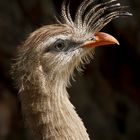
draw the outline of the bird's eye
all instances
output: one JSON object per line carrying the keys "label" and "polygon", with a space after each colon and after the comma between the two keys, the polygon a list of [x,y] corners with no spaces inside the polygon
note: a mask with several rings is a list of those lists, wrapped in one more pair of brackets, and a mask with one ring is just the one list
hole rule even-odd
{"label": "bird's eye", "polygon": [[66,44],[64,40],[63,40],[60,39],[56,41],[54,45],[55,49],[58,51],[65,51],[66,47]]}

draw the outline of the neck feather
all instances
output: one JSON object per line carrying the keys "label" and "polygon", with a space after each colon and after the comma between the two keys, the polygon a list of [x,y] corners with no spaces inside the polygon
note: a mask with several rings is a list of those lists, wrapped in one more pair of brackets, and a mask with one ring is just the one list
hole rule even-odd
{"label": "neck feather", "polygon": [[24,113],[27,126],[32,132],[31,132],[36,140],[89,140],[89,137],[87,133],[83,123],[76,112],[73,106],[69,100],[68,94],[66,90],[65,83],[63,83],[63,79],[56,80],[52,80],[56,82],[52,84],[51,80],[46,79],[43,74],[38,74],[36,77],[36,84],[33,84],[29,82],[23,83],[25,89],[21,91],[20,96],[22,107],[23,113]]}

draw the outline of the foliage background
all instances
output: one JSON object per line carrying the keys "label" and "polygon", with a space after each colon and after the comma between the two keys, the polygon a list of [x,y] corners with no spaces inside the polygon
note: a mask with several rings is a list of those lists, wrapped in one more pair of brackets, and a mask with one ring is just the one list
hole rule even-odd
{"label": "foliage background", "polygon": [[[100,47],[96,49],[95,58],[88,66],[87,64],[85,71],[81,74],[76,76],[76,82],[72,82],[72,86],[69,90],[72,102],[76,107],[77,112],[79,113],[86,126],[91,139],[98,140],[140,140],[140,40],[140,31],[139,27],[140,23],[140,0],[119,0],[122,4],[131,6],[129,7],[134,16],[126,18],[120,18],[107,25],[103,30],[115,36],[120,42],[120,46],[112,46]],[[43,25],[55,23],[54,15],[60,15],[61,0],[27,0],[29,1],[21,0],[1,0],[0,3],[0,140],[29,140],[29,135],[23,124],[23,118],[21,114],[20,103],[18,99],[17,92],[13,85],[13,82],[10,77],[9,72],[11,62],[11,58],[13,58],[17,46],[24,40],[25,40],[28,34]],[[71,11],[73,16],[75,11],[81,0],[73,1],[75,0],[71,0]],[[98,2],[102,2],[102,0],[98,0]]]}

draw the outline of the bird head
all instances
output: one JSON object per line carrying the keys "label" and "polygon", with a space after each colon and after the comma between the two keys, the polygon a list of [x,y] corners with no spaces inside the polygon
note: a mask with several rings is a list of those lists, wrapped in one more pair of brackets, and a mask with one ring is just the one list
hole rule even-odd
{"label": "bird head", "polygon": [[95,4],[93,0],[86,0],[81,3],[75,15],[75,20],[72,19],[69,10],[69,5],[63,3],[62,10],[62,22],[58,21],[58,24],[49,25],[42,27],[30,34],[30,35],[21,47],[19,47],[17,62],[15,65],[18,70],[22,73],[28,73],[28,75],[32,75],[35,70],[37,69],[47,76],[53,78],[59,76],[63,78],[66,77],[67,80],[72,74],[74,69],[76,68],[80,70],[79,66],[89,62],[89,59],[92,58],[95,48],[96,47],[104,45],[119,44],[117,40],[112,36],[106,33],[100,32],[103,27],[111,21],[121,16],[125,16],[132,15],[128,12],[126,12],[126,7],[121,5],[115,0],[111,0],[107,2],[99,4]]}

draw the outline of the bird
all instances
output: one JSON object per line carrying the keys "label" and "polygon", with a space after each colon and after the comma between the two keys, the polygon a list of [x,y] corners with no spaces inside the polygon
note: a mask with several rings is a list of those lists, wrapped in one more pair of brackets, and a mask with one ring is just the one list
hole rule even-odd
{"label": "bird", "polygon": [[62,7],[61,20],[57,19],[57,24],[45,25],[31,33],[23,43],[17,48],[16,53],[15,59],[11,67],[11,74],[17,88],[19,92],[18,95],[21,103],[21,107],[25,120],[25,124],[29,130],[35,140],[90,140],[89,136],[82,120],[77,113],[75,108],[72,104],[69,99],[69,95],[66,88],[70,86],[70,79],[73,78],[73,74],[75,70],[82,71],[82,67],[86,64],[90,62],[93,58],[95,52],[95,48],[99,46],[115,44],[119,44],[118,40],[114,37],[107,33],[101,32],[102,28],[108,24],[111,21],[121,16],[131,16],[132,14],[126,10],[127,8],[126,6],[122,6],[117,0],[111,0],[101,3],[96,3],[92,0],[84,0],[79,6],[75,15],[74,19],[71,17],[69,5],[65,2],[63,2]]}

